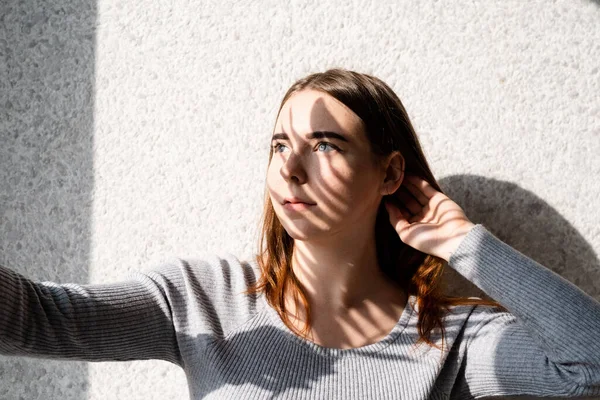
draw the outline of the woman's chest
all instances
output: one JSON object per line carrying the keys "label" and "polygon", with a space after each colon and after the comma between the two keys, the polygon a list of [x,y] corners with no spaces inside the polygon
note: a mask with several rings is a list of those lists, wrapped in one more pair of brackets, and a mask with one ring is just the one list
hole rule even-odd
{"label": "woman's chest", "polygon": [[225,339],[210,342],[203,353],[186,365],[186,371],[193,399],[279,398],[284,399],[363,399],[367,398],[388,399],[415,399],[446,398],[431,395],[436,392],[435,384],[440,368],[431,355],[418,351],[410,351],[409,346],[400,340],[381,350],[346,356],[323,355],[294,341],[275,329],[269,328],[262,331],[238,333]]}

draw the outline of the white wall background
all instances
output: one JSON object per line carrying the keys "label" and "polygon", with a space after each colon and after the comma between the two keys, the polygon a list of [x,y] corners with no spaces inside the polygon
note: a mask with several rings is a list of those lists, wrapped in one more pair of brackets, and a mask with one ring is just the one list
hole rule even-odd
{"label": "white wall background", "polygon": [[[487,224],[498,236],[600,299],[600,4],[597,0],[408,1],[260,1],[130,1],[2,0],[0,10],[0,263],[35,279],[100,283],[121,279],[132,270],[143,269],[167,257],[226,251],[249,258],[256,246],[270,138],[279,101],[292,82],[309,73],[337,66],[373,74],[390,84],[405,104],[438,180],[474,221]],[[165,362],[87,363],[1,357],[0,362],[0,399],[187,399],[184,372]]]}

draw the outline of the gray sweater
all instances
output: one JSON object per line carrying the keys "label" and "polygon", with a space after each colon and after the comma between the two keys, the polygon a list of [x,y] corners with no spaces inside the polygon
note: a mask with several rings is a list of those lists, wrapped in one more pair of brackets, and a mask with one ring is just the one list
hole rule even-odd
{"label": "gray sweater", "polygon": [[[307,399],[465,399],[496,395],[580,396],[600,395],[600,304],[568,281],[499,240],[481,225],[476,225],[463,240],[449,261],[449,265],[507,308],[508,313],[492,307],[456,306],[444,319],[450,352],[443,352],[424,344],[416,348],[418,309],[412,296],[397,324],[385,338],[376,343],[353,349],[325,348],[294,335],[262,297],[239,294],[255,281],[259,270],[254,262],[244,262],[229,254],[219,256],[210,254],[194,259],[177,259],[131,275],[129,280],[119,283],[90,285],[37,283],[7,269],[0,268],[0,350],[2,354],[92,361],[157,359],[169,361],[185,369],[191,399],[235,399],[258,398]],[[432,337],[439,344],[439,334]]]}

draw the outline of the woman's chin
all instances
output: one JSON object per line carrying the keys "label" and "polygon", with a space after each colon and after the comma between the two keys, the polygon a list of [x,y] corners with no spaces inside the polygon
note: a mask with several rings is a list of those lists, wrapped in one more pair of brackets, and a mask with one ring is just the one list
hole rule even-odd
{"label": "woman's chin", "polygon": [[298,224],[292,223],[290,224],[284,224],[284,228],[290,237],[291,237],[295,240],[306,241],[315,240],[328,234],[327,232],[320,229],[314,226],[301,226],[305,224]]}
{"label": "woman's chin", "polygon": [[308,232],[304,231],[294,228],[291,229],[286,229],[286,231],[290,237],[291,237],[295,240],[302,241],[308,241],[312,239],[314,239],[315,235]]}

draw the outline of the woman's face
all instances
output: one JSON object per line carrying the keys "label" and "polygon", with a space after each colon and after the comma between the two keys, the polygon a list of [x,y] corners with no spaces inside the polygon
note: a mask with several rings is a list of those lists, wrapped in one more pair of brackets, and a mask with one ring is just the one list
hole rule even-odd
{"label": "woman's face", "polygon": [[[358,229],[371,229],[382,197],[382,184],[385,171],[375,166],[362,121],[359,117],[342,103],[324,92],[312,90],[303,90],[292,95],[283,106],[277,119],[272,143],[273,155],[267,172],[267,185],[275,213],[290,236],[298,240],[314,240],[330,238],[334,235]],[[295,197],[306,204],[285,204],[285,198]]]}

